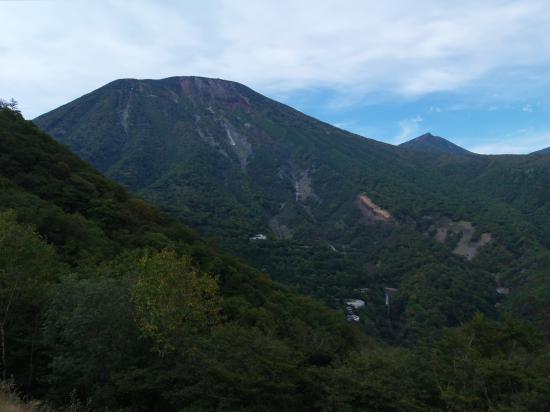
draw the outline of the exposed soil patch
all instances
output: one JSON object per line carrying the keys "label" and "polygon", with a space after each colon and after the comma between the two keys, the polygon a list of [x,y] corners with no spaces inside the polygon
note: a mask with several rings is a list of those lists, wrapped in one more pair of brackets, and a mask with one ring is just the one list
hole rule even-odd
{"label": "exposed soil patch", "polygon": [[492,237],[490,233],[483,233],[477,241],[471,241],[474,235],[476,230],[472,223],[467,221],[462,221],[454,222],[449,220],[445,220],[439,226],[434,237],[437,242],[446,243],[450,234],[459,235],[461,236],[456,246],[452,252],[456,255],[462,256],[469,260],[473,260],[478,253],[480,249],[491,241]]}
{"label": "exposed soil patch", "polygon": [[441,243],[445,243],[447,239],[448,233],[448,228],[446,227],[441,227],[439,228],[438,228],[436,233],[435,236],[435,240]]}
{"label": "exposed soil patch", "polygon": [[468,260],[474,259],[480,249],[491,241],[492,237],[490,233],[483,233],[478,241],[474,242],[471,241],[471,236],[468,238],[464,235],[455,249],[452,253],[463,256]]}
{"label": "exposed soil patch", "polygon": [[307,170],[302,172],[299,178],[293,175],[296,197],[296,201],[305,201],[313,194],[313,190],[311,184],[311,179],[309,175],[309,171]]}
{"label": "exposed soil patch", "polygon": [[278,175],[280,179],[290,180],[291,183],[294,189],[295,198],[296,202],[304,204],[309,200],[319,201],[319,198],[313,188],[311,173],[310,169],[302,169],[291,160],[285,167],[278,170]]}
{"label": "exposed soil patch", "polygon": [[366,194],[361,194],[357,196],[355,203],[361,212],[363,216],[368,222],[381,221],[387,223],[394,221],[390,213],[373,202]]}

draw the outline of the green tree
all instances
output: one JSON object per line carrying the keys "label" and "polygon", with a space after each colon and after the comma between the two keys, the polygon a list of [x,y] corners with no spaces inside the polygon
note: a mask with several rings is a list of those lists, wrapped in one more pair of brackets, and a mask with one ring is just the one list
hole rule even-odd
{"label": "green tree", "polygon": [[311,380],[315,382],[317,399],[315,401],[319,410],[328,411],[378,411],[389,412],[433,411],[441,410],[434,384],[424,359],[415,352],[406,349],[390,348],[370,348],[357,353],[352,353],[332,368],[320,369]]}
{"label": "green tree", "polygon": [[198,272],[191,264],[188,257],[180,257],[173,251],[165,250],[154,254],[145,256],[139,261],[137,281],[132,291],[132,298],[136,309],[137,321],[144,335],[151,338],[156,342],[157,348],[160,352],[164,352],[177,349],[183,338],[192,334],[205,331],[218,322],[220,306],[218,283],[211,275]]}
{"label": "green tree", "polygon": [[79,279],[77,275],[64,276],[55,287],[45,314],[44,331],[44,339],[49,357],[49,373],[47,377],[49,398],[62,404],[71,392],[83,401],[93,400],[94,406],[114,408],[125,402],[123,398],[125,377],[142,361],[141,353],[150,354],[149,350],[143,349],[145,341],[139,339],[139,331],[133,320],[130,301],[129,282],[125,277],[114,278],[97,275],[88,279]]}
{"label": "green tree", "polygon": [[0,99],[0,109],[8,109],[14,112],[19,113],[20,113],[19,109],[19,105],[17,101],[15,99],[11,98],[8,102],[2,99]]}
{"label": "green tree", "polygon": [[[17,223],[15,211],[0,212],[0,343],[2,375],[2,379],[6,379],[8,375],[9,358],[8,351],[9,325],[15,322],[24,322],[29,319],[22,318],[23,314],[36,313],[36,309],[43,304],[45,285],[53,278],[57,265],[54,249],[43,240],[31,226]],[[32,352],[30,353],[29,368],[32,372]]]}
{"label": "green tree", "polygon": [[476,315],[473,320],[459,328],[445,331],[444,337],[436,346],[433,367],[438,389],[448,411],[550,411],[550,378],[549,349],[545,347],[542,335],[529,326],[508,318],[499,323],[488,319],[481,315]]}

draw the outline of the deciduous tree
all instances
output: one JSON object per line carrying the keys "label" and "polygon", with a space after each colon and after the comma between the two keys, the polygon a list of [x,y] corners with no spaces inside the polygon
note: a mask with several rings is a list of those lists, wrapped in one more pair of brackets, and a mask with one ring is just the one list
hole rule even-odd
{"label": "deciduous tree", "polygon": [[174,350],[181,344],[183,337],[202,332],[218,322],[219,304],[219,294],[217,282],[213,277],[198,271],[191,263],[188,257],[178,257],[175,252],[166,250],[161,252],[143,257],[139,262],[138,277],[132,292],[132,299],[136,308],[137,320],[144,335],[154,339],[160,352]]}
{"label": "deciduous tree", "polygon": [[8,360],[7,335],[10,322],[17,320],[19,311],[29,312],[33,308],[39,307],[44,297],[45,284],[51,279],[56,267],[56,261],[54,249],[43,240],[31,226],[17,223],[15,212],[10,211],[0,213],[0,357],[2,369],[2,378],[6,379],[8,375]]}

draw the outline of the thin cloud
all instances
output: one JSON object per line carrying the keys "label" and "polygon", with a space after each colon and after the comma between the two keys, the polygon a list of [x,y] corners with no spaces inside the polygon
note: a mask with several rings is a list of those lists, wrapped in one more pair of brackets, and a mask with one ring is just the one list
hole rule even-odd
{"label": "thin cloud", "polygon": [[370,95],[384,95],[391,99],[414,99],[431,93],[454,92],[475,94],[480,100],[489,98],[496,91],[508,90],[512,94],[519,89],[528,94],[540,93],[550,61],[550,3],[544,0],[491,0],[480,2],[472,0],[441,2],[434,0],[385,2],[354,0],[343,3],[339,1],[273,1],[215,0],[196,3],[139,1],[106,1],[87,2],[76,0],[72,2],[3,2],[0,8],[3,31],[10,34],[10,40],[3,43],[0,64],[3,69],[0,88],[4,96],[20,99],[24,113],[29,117],[42,113],[114,79],[122,77],[153,78],[190,74],[238,80],[272,96],[300,90],[326,88],[337,92],[336,105],[353,105]]}
{"label": "thin cloud", "polygon": [[419,135],[420,125],[423,121],[423,118],[420,116],[415,116],[417,117],[402,120],[398,122],[399,132],[392,140],[393,144],[399,144],[418,136]]}
{"label": "thin cloud", "polygon": [[550,131],[540,131],[532,129],[522,129],[506,135],[495,137],[482,144],[469,146],[467,150],[481,154],[526,154],[549,147],[550,147]]}

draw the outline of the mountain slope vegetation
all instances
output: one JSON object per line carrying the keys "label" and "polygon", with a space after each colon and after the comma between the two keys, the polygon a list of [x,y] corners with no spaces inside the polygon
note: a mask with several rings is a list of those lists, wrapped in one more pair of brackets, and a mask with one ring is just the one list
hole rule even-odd
{"label": "mountain slope vegetation", "polygon": [[[531,185],[519,184],[536,159],[484,156],[464,153],[443,139],[427,135],[415,142],[428,144],[428,150],[407,150],[357,136],[319,121],[261,95],[238,83],[197,77],[174,77],[161,80],[119,79],[34,120],[36,124],[132,192],[160,206],[162,210],[220,244],[278,280],[339,307],[346,298],[365,298],[369,303],[361,315],[361,323],[375,335],[393,342],[410,343],[471,318],[477,310],[494,318],[499,302],[519,313],[529,313],[544,323],[548,292],[544,263],[549,255],[544,223],[550,214],[539,198],[548,164],[541,158]],[[516,291],[524,287],[536,278],[537,303],[525,312],[525,303]],[[385,288],[399,289],[388,315],[384,294]],[[526,199],[511,202],[517,187]],[[497,290],[510,292],[508,297],[497,294]]]}
{"label": "mountain slope vegetation", "polygon": [[[546,411],[550,407],[549,348],[542,335],[530,326],[506,317],[497,322],[479,314],[458,328],[443,330],[441,339],[436,337],[412,348],[389,347],[363,335],[355,324],[344,324],[342,315],[276,284],[265,275],[221,251],[101,175],[12,110],[2,109],[0,113],[0,173],[2,180],[0,207],[0,298],[5,355],[1,363],[3,375],[12,377],[12,384],[1,387],[0,402],[10,408],[75,410],[156,411],[201,410],[276,411],[280,410],[349,411],[519,410]],[[442,277],[433,256],[427,258],[435,267],[432,275],[423,270],[410,280],[442,293],[433,282],[460,282],[452,272]],[[14,398],[13,384],[17,392],[41,401],[23,405]],[[420,310],[424,300],[410,295],[407,310]],[[414,258],[421,251],[411,248],[404,256]],[[385,217],[382,207],[374,215]],[[447,256],[443,245],[437,253]],[[456,258],[467,267],[469,262]],[[444,312],[431,308],[436,315]]]}
{"label": "mountain slope vegetation", "polygon": [[[357,331],[347,326],[339,315],[312,300],[289,291],[274,283],[265,275],[220,251],[140,199],[132,197],[120,186],[106,179],[15,112],[3,108],[0,112],[1,181],[0,202],[0,293],[3,358],[1,367],[4,379],[11,376],[23,390],[46,397],[55,403],[61,403],[73,392],[78,399],[94,399],[95,407],[110,408],[137,405],[143,410],[174,410],[208,388],[208,395],[196,401],[208,409],[218,404],[250,406],[266,402],[265,395],[273,405],[298,405],[304,401],[295,395],[301,375],[311,368],[326,366],[360,341]],[[178,394],[168,382],[179,382],[191,392]],[[265,388],[255,396],[244,396],[259,385]],[[279,374],[289,375],[281,385]],[[246,366],[239,362],[247,357]]]}

